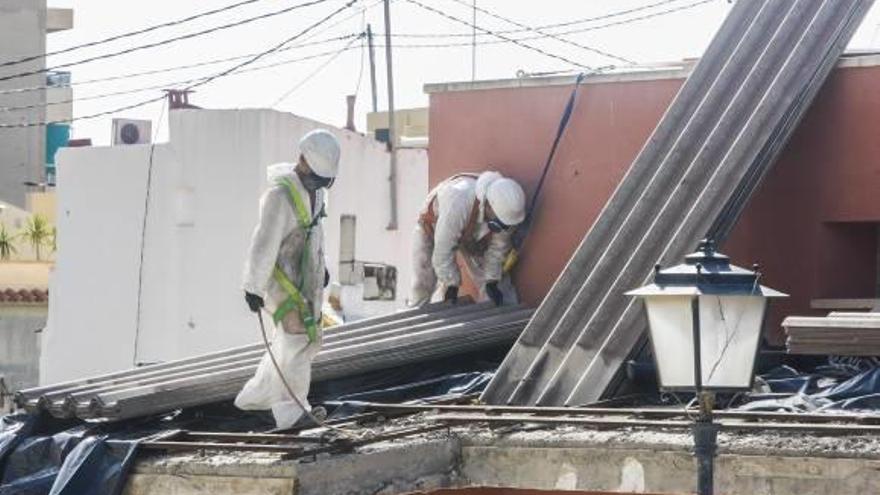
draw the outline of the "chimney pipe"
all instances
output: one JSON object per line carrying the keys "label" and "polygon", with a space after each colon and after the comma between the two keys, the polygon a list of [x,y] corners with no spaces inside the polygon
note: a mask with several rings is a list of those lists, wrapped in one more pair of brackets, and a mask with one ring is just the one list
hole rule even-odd
{"label": "chimney pipe", "polygon": [[347,122],[345,128],[352,131],[356,131],[354,120],[355,107],[356,101],[356,95],[346,95],[347,111]]}

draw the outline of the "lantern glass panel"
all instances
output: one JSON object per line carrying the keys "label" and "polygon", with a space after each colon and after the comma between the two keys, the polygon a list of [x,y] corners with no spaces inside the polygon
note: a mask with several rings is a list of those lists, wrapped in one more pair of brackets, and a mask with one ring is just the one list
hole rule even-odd
{"label": "lantern glass panel", "polygon": [[766,298],[761,296],[723,295],[701,295],[699,299],[700,328],[701,368],[703,386],[708,388],[727,389],[745,389],[750,388],[756,353],[759,343],[766,305]]}
{"label": "lantern glass panel", "polygon": [[685,389],[694,387],[694,370],[692,316],[691,302],[694,296],[686,295],[649,295],[644,298],[649,321],[649,330],[661,388],[668,389]]}

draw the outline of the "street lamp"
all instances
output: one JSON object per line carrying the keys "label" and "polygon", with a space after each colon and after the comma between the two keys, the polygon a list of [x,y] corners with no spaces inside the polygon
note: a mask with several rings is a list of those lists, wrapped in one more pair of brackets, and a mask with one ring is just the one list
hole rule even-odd
{"label": "street lamp", "polygon": [[661,389],[665,391],[696,393],[699,403],[699,414],[694,426],[695,453],[698,460],[698,495],[713,494],[713,466],[716,447],[717,427],[711,418],[715,392],[749,391],[754,379],[755,365],[768,299],[787,296],[775,290],[759,285],[760,273],[731,265],[728,256],[715,252],[713,240],[702,240],[696,253],[686,255],[684,264],[662,270],[656,265],[653,283],[626,293],[644,299],[647,311],[650,337]]}

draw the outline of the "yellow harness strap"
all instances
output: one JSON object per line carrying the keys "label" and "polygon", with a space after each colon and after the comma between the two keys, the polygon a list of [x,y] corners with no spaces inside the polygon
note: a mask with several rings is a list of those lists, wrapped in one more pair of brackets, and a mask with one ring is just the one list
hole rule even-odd
{"label": "yellow harness strap", "polygon": [[277,323],[293,310],[297,311],[305,327],[310,342],[315,342],[317,338],[318,326],[311,308],[306,299],[302,296],[301,289],[305,284],[306,270],[308,262],[309,243],[311,238],[311,231],[317,224],[317,220],[310,218],[308,211],[300,195],[292,181],[287,178],[281,178],[278,182],[286,187],[294,209],[299,225],[306,230],[305,244],[302,250],[299,263],[301,280],[298,288],[288,277],[278,265],[274,268],[273,277],[288,295],[284,302],[273,312],[273,320]]}

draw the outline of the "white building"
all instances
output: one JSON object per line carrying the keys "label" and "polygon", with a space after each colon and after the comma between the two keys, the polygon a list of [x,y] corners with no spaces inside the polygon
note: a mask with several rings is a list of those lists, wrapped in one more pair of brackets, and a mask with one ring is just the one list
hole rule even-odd
{"label": "white building", "polygon": [[[73,11],[69,9],[47,9],[45,0],[1,0],[0,5],[0,61],[6,62],[29,58],[33,60],[0,68],[0,79],[27,73],[31,75],[10,78],[0,82],[0,121],[0,125],[21,126],[16,128],[0,128],[0,199],[21,207],[25,206],[26,182],[40,183],[46,181],[47,145],[68,132],[67,124],[54,126],[24,125],[52,121],[62,121],[71,119],[71,104],[49,105],[45,103],[69,101],[72,95],[69,85],[69,74],[47,74],[45,57],[38,56],[46,53],[46,34],[73,28]],[[34,91],[20,91],[24,88],[48,87],[47,89]]]}
{"label": "white building", "polygon": [[[390,212],[389,157],[384,144],[365,136],[273,110],[172,110],[168,144],[62,149],[58,156],[58,252],[50,290],[49,320],[42,345],[41,382],[48,383],[251,343],[260,340],[256,319],[246,308],[240,287],[242,265],[258,212],[258,197],[266,186],[266,165],[293,160],[298,139],[309,130],[323,126],[338,136],[342,145],[341,174],[331,190],[325,222],[328,264],[332,280],[358,284],[343,286],[343,305],[347,315],[362,316],[404,307],[410,284],[410,243],[419,208],[427,192],[427,153],[422,148],[398,151],[398,230],[387,230]],[[384,265],[396,267],[396,293],[368,275],[385,271]],[[361,262],[372,262],[365,269],[368,278],[359,277]]]}

